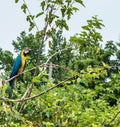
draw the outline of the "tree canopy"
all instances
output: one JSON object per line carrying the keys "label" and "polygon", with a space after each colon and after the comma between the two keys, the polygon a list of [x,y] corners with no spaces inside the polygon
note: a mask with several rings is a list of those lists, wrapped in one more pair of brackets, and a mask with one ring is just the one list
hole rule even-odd
{"label": "tree canopy", "polygon": [[[120,73],[119,69],[120,51],[119,52],[120,42],[115,43],[114,40],[108,40],[105,44],[102,38],[100,31],[104,26],[103,21],[97,16],[93,16],[86,21],[85,25],[81,27],[82,30],[74,35],[68,40],[64,37],[63,32],[65,30],[69,30],[68,21],[75,12],[79,10],[79,5],[85,7],[83,0],[44,0],[40,1],[40,12],[34,15],[32,15],[26,1],[24,0],[21,8],[26,15],[26,19],[30,25],[28,29],[32,31],[35,27],[38,31],[34,34],[30,33],[29,34],[22,30],[20,34],[12,43],[15,52],[19,54],[21,50],[27,47],[32,48],[32,55],[28,58],[24,73],[23,80],[21,80],[21,74],[19,75],[19,80],[17,83],[17,88],[14,90],[13,99],[8,99],[9,83],[9,77],[14,61],[13,54],[9,51],[3,51],[0,47],[0,70],[1,68],[0,77],[4,85],[0,89],[0,127],[26,127],[33,127],[100,127],[104,126],[113,127],[120,126],[119,118],[120,119],[119,103],[120,101]],[[44,24],[42,29],[40,31],[36,23],[36,19],[43,20]],[[15,4],[19,2],[19,0],[15,0]]]}

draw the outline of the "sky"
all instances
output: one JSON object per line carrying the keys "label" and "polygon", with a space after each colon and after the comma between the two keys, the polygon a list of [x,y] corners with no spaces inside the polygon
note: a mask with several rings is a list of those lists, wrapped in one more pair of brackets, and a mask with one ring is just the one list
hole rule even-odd
{"label": "sky", "polygon": [[[86,25],[86,22],[89,18],[90,20],[92,16],[98,15],[98,18],[103,20],[103,24],[106,26],[99,32],[102,34],[104,43],[105,42],[111,40],[118,42],[120,39],[120,14],[119,16],[120,8],[120,0],[115,0],[113,3],[113,0],[83,0],[85,4],[86,7],[79,6],[79,9],[80,11],[73,15],[70,21],[68,21],[69,29],[69,31],[64,31],[63,34],[66,38],[68,38],[76,33],[80,33],[81,29],[81,26]],[[2,48],[4,50],[8,50],[14,53],[14,48],[12,45],[12,41],[16,39],[20,34],[22,31],[26,31],[28,33],[29,24],[26,20],[26,16],[22,11],[20,7],[22,0],[18,0],[21,2],[17,4],[15,4],[14,0],[2,0],[0,6],[0,48]],[[32,14],[38,12],[40,7],[39,4],[40,0],[26,0],[28,4],[28,6]],[[37,24],[40,30],[42,28],[41,25],[40,20]]]}

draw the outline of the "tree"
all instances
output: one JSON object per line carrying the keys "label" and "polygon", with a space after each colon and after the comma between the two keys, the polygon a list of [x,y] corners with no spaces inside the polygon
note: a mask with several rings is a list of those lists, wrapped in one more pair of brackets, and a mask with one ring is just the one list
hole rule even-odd
{"label": "tree", "polygon": [[[79,127],[91,126],[92,127],[110,126],[112,127],[116,126],[120,126],[119,117],[120,111],[118,111],[119,107],[119,92],[120,94],[119,79],[120,75],[119,72],[119,68],[112,68],[116,65],[119,66],[119,42],[116,46],[113,41],[109,41],[105,44],[105,48],[101,46],[102,36],[99,32],[103,25],[102,21],[95,16],[91,19],[87,21],[87,25],[82,27],[82,32],[75,35],[70,38],[70,43],[62,36],[62,32],[63,28],[68,29],[67,23],[67,19],[71,19],[70,18],[73,13],[78,8],[74,7],[77,3],[83,4],[82,0],[77,0],[73,1],[69,0],[64,1],[60,0],[50,1],[51,0],[42,1],[40,2],[41,12],[35,15],[27,15],[27,19],[30,24],[30,30],[35,27],[37,28],[35,22],[35,18],[40,18],[41,16],[45,16],[45,25],[43,30],[37,32],[35,35],[22,32],[15,42],[13,40],[13,45],[17,54],[22,48],[29,47],[33,49],[33,54],[28,61],[29,63],[26,68],[31,70],[26,71],[24,75],[25,82],[18,82],[18,91],[14,93],[16,96],[14,100],[9,100],[7,97],[7,85],[1,88],[0,89],[1,94],[0,95],[1,104],[0,109],[0,126],[23,126],[48,127],[53,126],[62,127],[66,126]],[[1,54],[0,59],[2,69],[6,69],[5,74],[9,73],[10,67],[8,61],[8,57],[13,62],[12,53],[0,50]],[[53,77],[56,81],[54,82],[48,79],[48,73],[43,70],[39,64],[49,65],[49,62],[52,62],[57,69],[53,71]],[[26,14],[26,10],[30,14],[27,4],[23,1],[24,3],[21,8]],[[49,45],[49,49],[48,54],[44,55],[45,43],[46,40]],[[25,96],[28,90],[30,92],[29,96]],[[60,13],[56,13],[58,7]],[[114,55],[116,59],[111,59]],[[13,103],[13,107],[11,107],[10,103]],[[19,0],[15,1],[19,3]],[[62,17],[60,20],[60,14]],[[55,27],[51,26],[55,24]],[[58,69],[59,67],[59,71],[55,71]],[[32,67],[34,67],[32,71]],[[35,69],[37,71],[33,71]]]}
{"label": "tree", "polygon": [[[71,17],[74,13],[75,12],[79,10],[75,4],[78,4],[84,6],[84,4],[82,0],[74,0],[76,1],[66,0],[67,1],[59,0],[52,1],[48,0],[42,0],[40,3],[40,13],[39,11],[36,15],[32,15],[28,7],[26,2],[24,0],[22,5],[21,8],[25,14],[27,14],[26,20],[30,23],[29,31],[30,29],[30,31],[35,27],[38,29],[36,30],[40,32],[41,39],[42,38],[41,42],[41,46],[39,46],[39,52],[38,56],[40,56],[42,45],[44,45],[47,40],[51,38],[52,32],[56,29],[61,29],[65,28],[67,31],[69,28],[67,24],[67,20],[70,20]],[[43,20],[43,26],[44,26],[42,30],[40,31],[35,21],[36,18],[40,18],[38,19]],[[20,2],[18,1],[20,0],[15,0],[16,3]],[[38,58],[39,60],[39,57]]]}
{"label": "tree", "polygon": [[87,25],[82,27],[83,31],[79,34],[77,34],[70,38],[70,40],[75,47],[76,48],[75,50],[76,60],[75,57],[73,58],[72,62],[76,63],[77,61],[77,65],[74,67],[72,68],[75,68],[79,70],[80,69],[86,68],[89,65],[93,66],[98,65],[100,65],[102,60],[101,58],[100,60],[101,53],[103,52],[101,46],[100,47],[100,42],[102,42],[102,35],[97,31],[99,30],[104,26],[101,19],[100,21],[95,15],[91,20],[87,20]]}
{"label": "tree", "polygon": [[[52,1],[48,0],[47,1],[43,0],[40,2],[40,12],[35,15],[32,15],[29,9],[25,0],[23,0],[23,4],[22,4],[21,8],[25,14],[27,14],[26,20],[30,23],[30,25],[29,30],[31,31],[35,26],[37,30],[41,39],[41,43],[39,47],[38,48],[38,52],[37,57],[38,55],[36,65],[38,65],[40,61],[40,59],[42,52],[42,48],[47,40],[51,38],[52,32],[56,29],[61,29],[65,28],[67,31],[69,28],[67,24],[67,20],[69,20],[73,14],[73,13],[77,11],[78,9],[75,5],[75,4],[79,4],[83,6],[84,6],[83,2],[82,0],[68,1],[70,0],[65,1],[59,0]],[[43,20],[45,25],[42,26],[44,26],[42,30],[39,30],[39,29],[35,21],[36,18],[40,18],[41,16]],[[29,88],[29,90],[32,91],[32,87],[34,86],[34,83],[32,83]],[[15,0],[16,3],[20,2],[18,1],[20,0]],[[30,97],[31,92],[30,91],[28,97],[29,95]],[[36,70],[34,75],[36,75],[36,71],[37,72]],[[28,15],[27,13],[28,11]]]}
{"label": "tree", "polygon": [[[70,60],[71,60],[73,56],[71,50],[72,52],[72,46],[70,46],[70,43],[66,41],[66,40],[62,35],[62,31],[58,30],[60,31],[54,31],[52,34],[52,41],[51,39],[49,49],[48,56],[50,56],[56,52],[59,52],[56,56],[51,59],[50,62],[53,62],[51,63],[56,65],[56,66],[53,70],[52,76],[54,76],[51,78],[55,79],[55,82],[57,82],[64,79],[68,76],[67,74],[66,68],[68,68]],[[63,48],[64,50],[66,47],[66,51],[62,52]],[[58,64],[58,68],[57,66]],[[65,71],[66,73],[64,73]]]}
{"label": "tree", "polygon": [[9,51],[3,51],[0,47],[0,70],[4,70],[5,72],[10,71],[11,66],[13,63],[13,54]]}

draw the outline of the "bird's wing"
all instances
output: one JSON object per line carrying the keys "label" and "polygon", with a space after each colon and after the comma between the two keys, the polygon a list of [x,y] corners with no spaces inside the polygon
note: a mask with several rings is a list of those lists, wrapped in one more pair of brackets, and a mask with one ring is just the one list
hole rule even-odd
{"label": "bird's wing", "polygon": [[22,64],[22,59],[20,55],[18,56],[17,57],[14,63],[10,77],[10,78],[16,75],[17,75],[18,72]]}

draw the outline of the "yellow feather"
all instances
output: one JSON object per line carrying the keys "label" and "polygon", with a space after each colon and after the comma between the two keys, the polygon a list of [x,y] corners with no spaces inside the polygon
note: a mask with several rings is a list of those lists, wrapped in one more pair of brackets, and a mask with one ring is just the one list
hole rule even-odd
{"label": "yellow feather", "polygon": [[24,70],[26,59],[26,57],[24,55],[24,49],[21,53],[22,60],[22,64],[19,70],[19,73],[22,73]]}

